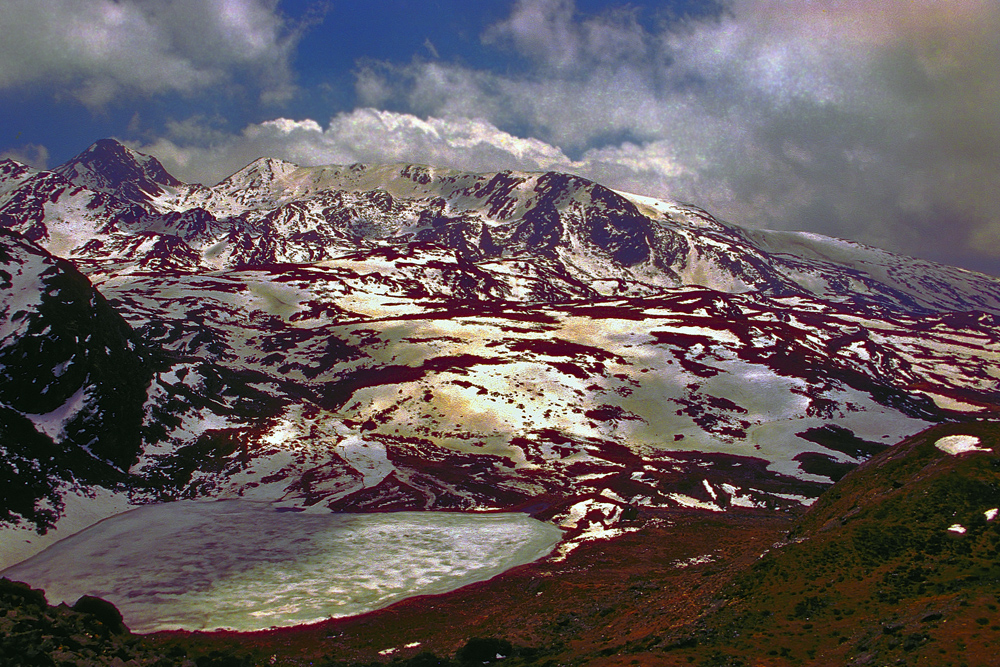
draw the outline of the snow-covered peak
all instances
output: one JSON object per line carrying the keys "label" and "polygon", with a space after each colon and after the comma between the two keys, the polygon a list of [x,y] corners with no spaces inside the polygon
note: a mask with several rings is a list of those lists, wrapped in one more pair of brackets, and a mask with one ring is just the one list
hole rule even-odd
{"label": "snow-covered peak", "polygon": [[184,184],[170,175],[156,158],[130,149],[114,139],[101,139],[69,161],[53,170],[74,185],[96,191],[116,195],[135,202],[144,203],[164,192],[164,187],[178,187]]}
{"label": "snow-covered peak", "polygon": [[5,180],[12,178],[19,178],[27,174],[38,172],[36,170],[14,159],[7,158],[0,160],[0,179]]}
{"label": "snow-covered peak", "polygon": [[301,168],[293,163],[275,158],[261,157],[252,162],[242,169],[229,176],[215,187],[220,190],[225,190],[233,188],[268,185],[282,179],[292,172]]}
{"label": "snow-covered peak", "polygon": [[[552,264],[578,285],[577,294],[646,295],[685,285],[732,293],[757,292],[772,296],[810,295],[838,304],[847,303],[916,313],[982,311],[1000,314],[1000,280],[851,243],[807,233],[752,231],[719,220],[696,206],[613,190],[582,177],[566,173],[505,171],[477,173],[409,163],[301,166],[280,159],[261,157],[214,186],[186,185],[170,176],[155,158],[134,151],[113,140],[102,140],[56,170],[30,176],[23,164],[0,162],[0,174],[18,175],[6,196],[0,178],[0,223],[43,243],[50,252],[88,262],[88,271],[102,272],[145,261],[132,253],[138,248],[167,248],[179,254],[170,266],[213,267],[322,260],[370,244],[435,243],[474,263],[516,258],[549,273]],[[178,237],[183,243],[152,241],[149,235]],[[553,286],[548,299],[562,292]]]}

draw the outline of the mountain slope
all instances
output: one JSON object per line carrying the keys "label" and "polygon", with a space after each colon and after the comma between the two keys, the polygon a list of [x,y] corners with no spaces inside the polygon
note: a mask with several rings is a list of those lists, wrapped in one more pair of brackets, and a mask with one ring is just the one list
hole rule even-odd
{"label": "mountain slope", "polygon": [[[325,260],[386,243],[403,247],[418,243],[440,245],[490,276],[492,287],[468,292],[467,298],[532,302],[608,296],[649,295],[691,284],[728,292],[752,291],[775,296],[806,295],[829,301],[908,312],[981,310],[1000,313],[1000,291],[992,278],[814,235],[747,231],[720,222],[696,208],[615,192],[582,178],[565,174],[512,172],[473,174],[413,165],[302,167],[271,159],[260,159],[213,187],[182,184],[164,171],[157,161],[105,139],[64,165],[17,184],[22,175],[8,174],[0,201],[0,221],[102,275],[129,267],[188,271]],[[516,258],[521,264],[514,275],[503,265]]]}
{"label": "mountain slope", "polygon": [[685,664],[689,656],[731,655],[729,664],[819,665],[838,664],[990,664],[995,651],[998,568],[1000,492],[997,453],[1000,431],[995,423],[940,426],[928,430],[869,460],[824,494],[781,543],[738,578],[725,597],[725,607],[695,624],[693,633],[657,647],[669,664]]}
{"label": "mountain slope", "polygon": [[272,655],[278,664],[301,665],[327,660],[329,664],[366,665],[390,655],[402,665],[451,664],[444,658],[432,663],[426,653],[449,656],[472,637],[498,638],[522,649],[500,664],[635,665],[678,667],[689,664],[767,667],[888,664],[925,665],[991,665],[996,651],[1000,505],[997,422],[934,426],[874,456],[820,496],[813,508],[798,518],[748,509],[723,515],[688,510],[643,508],[628,521],[635,530],[609,543],[585,543],[565,557],[535,563],[448,595],[412,599],[361,617],[334,620],[311,626],[248,634],[165,633],[152,639],[160,649],[243,651],[263,665]]}
{"label": "mountain slope", "polygon": [[[212,425],[226,425],[235,432],[269,415],[260,393],[241,386],[233,374],[201,363],[172,358],[155,345],[147,345],[71,263],[57,258],[15,233],[0,229],[0,478],[0,523],[6,524],[0,563],[10,563],[53,541],[58,533],[74,531],[127,508],[129,503],[169,498],[179,492],[177,486],[190,481],[176,465],[180,452],[166,458],[167,472],[159,470],[149,475],[136,474],[135,468],[150,452],[201,443],[202,465],[211,465],[216,447],[206,442]],[[171,438],[167,426],[197,422],[197,433]],[[168,374],[183,374],[187,383],[178,387],[163,378]]]}
{"label": "mountain slope", "polygon": [[0,444],[5,452],[0,459],[4,478],[3,519],[16,522],[25,521],[40,528],[50,528],[62,509],[60,486],[78,484],[114,487],[122,482],[140,450],[145,388],[152,374],[145,354],[130,328],[73,266],[9,232],[0,231]]}
{"label": "mountain slope", "polygon": [[[128,489],[121,503],[193,497],[247,497],[297,508],[361,511],[525,509],[564,526],[572,539],[614,534],[636,508],[697,508],[721,514],[743,508],[786,509],[809,503],[825,488],[890,443],[937,423],[988,417],[998,410],[1000,280],[816,236],[742,230],[693,207],[619,193],[578,177],[553,173],[472,174],[413,165],[303,167],[263,158],[213,187],[180,183],[151,158],[104,140],[54,171],[37,172],[7,161],[0,170],[0,223],[19,252],[39,255],[18,233],[74,263],[100,292],[133,331],[120,334],[150,353],[116,365],[100,389],[127,388],[129,418],[115,423],[130,445],[108,457],[123,478],[98,482],[88,493]],[[7,299],[41,303],[47,288],[40,278],[11,285]],[[21,336],[46,349],[59,349],[68,320]],[[99,345],[109,324],[99,318],[72,325],[81,345]],[[55,489],[65,480],[40,463],[10,458],[17,470],[40,469],[38,488]],[[76,494],[92,521],[125,507],[92,503]],[[41,365],[16,373],[43,387]],[[28,415],[14,391],[9,410]],[[26,425],[10,416],[10,440]],[[75,300],[91,288],[74,277]],[[64,402],[63,390],[36,399]],[[47,452],[44,439],[23,450]]]}

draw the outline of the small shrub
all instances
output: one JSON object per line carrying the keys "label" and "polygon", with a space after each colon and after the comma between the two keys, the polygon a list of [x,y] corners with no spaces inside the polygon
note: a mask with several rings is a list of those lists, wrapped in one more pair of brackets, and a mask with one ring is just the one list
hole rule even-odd
{"label": "small shrub", "polygon": [[87,614],[99,621],[112,633],[120,633],[126,631],[122,615],[115,605],[99,597],[84,595],[73,605],[72,609],[77,612]]}

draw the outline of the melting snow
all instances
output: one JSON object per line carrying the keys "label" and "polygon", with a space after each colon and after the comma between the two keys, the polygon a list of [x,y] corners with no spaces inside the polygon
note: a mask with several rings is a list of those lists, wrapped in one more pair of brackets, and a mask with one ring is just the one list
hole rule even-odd
{"label": "melting snow", "polygon": [[997,518],[998,514],[1000,512],[1000,508],[993,508],[984,512],[986,521],[992,521]]}
{"label": "melting snow", "polygon": [[371,488],[376,486],[384,480],[395,468],[387,458],[385,446],[381,442],[366,441],[355,435],[348,435],[338,446],[337,450],[346,463],[363,475],[363,488]]}
{"label": "melting snow", "polygon": [[947,530],[954,533],[963,534],[966,532],[966,528],[959,524],[952,524]]}
{"label": "melting snow", "polygon": [[671,565],[675,568],[681,569],[695,565],[711,563],[717,559],[711,554],[704,554],[706,555],[697,556],[682,560],[674,561]]}
{"label": "melting snow", "polygon": [[768,495],[799,502],[802,506],[811,506],[816,500],[816,498],[811,498],[797,494],[777,493],[769,493]]}
{"label": "melting snow", "polygon": [[577,528],[581,520],[591,512],[596,510],[607,517],[611,517],[615,515],[616,510],[621,511],[614,504],[598,502],[592,499],[587,499],[574,504],[569,509],[566,517],[558,523],[561,527],[569,529]]}
{"label": "melting snow", "polygon": [[721,487],[730,497],[730,505],[738,507],[754,508],[755,507],[764,507],[767,503],[754,501],[753,497],[748,494],[739,495],[740,488],[724,482]]}
{"label": "melting snow", "polygon": [[945,409],[953,410],[959,412],[980,412],[986,409],[984,406],[975,405],[928,391],[924,391],[923,393],[932,399],[938,407]]}
{"label": "melting snow", "polygon": [[956,455],[968,452],[978,451],[991,452],[991,449],[978,447],[980,440],[977,436],[965,435],[953,435],[940,438],[935,443],[935,447],[951,455]]}
{"label": "melting snow", "polygon": [[600,494],[601,496],[620,503],[626,503],[625,499],[610,489],[604,488]]}
{"label": "melting snow", "polygon": [[687,507],[704,509],[716,512],[721,512],[724,510],[714,503],[705,502],[683,494],[675,493],[671,493],[667,496],[675,502],[682,506]]}

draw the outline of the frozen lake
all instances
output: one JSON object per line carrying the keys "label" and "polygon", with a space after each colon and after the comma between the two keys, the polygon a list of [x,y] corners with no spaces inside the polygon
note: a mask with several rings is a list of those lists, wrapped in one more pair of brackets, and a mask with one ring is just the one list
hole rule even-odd
{"label": "frozen lake", "polygon": [[363,613],[411,596],[446,592],[547,555],[562,537],[559,529],[519,513],[483,514],[416,512],[373,514],[308,514],[278,510],[269,504],[238,500],[210,502],[188,501],[143,507],[106,520],[57,543],[33,557],[4,571],[2,575],[44,589],[50,603],[73,602],[84,594],[96,595],[117,604],[132,631],[228,628],[245,631],[298,624]]}

